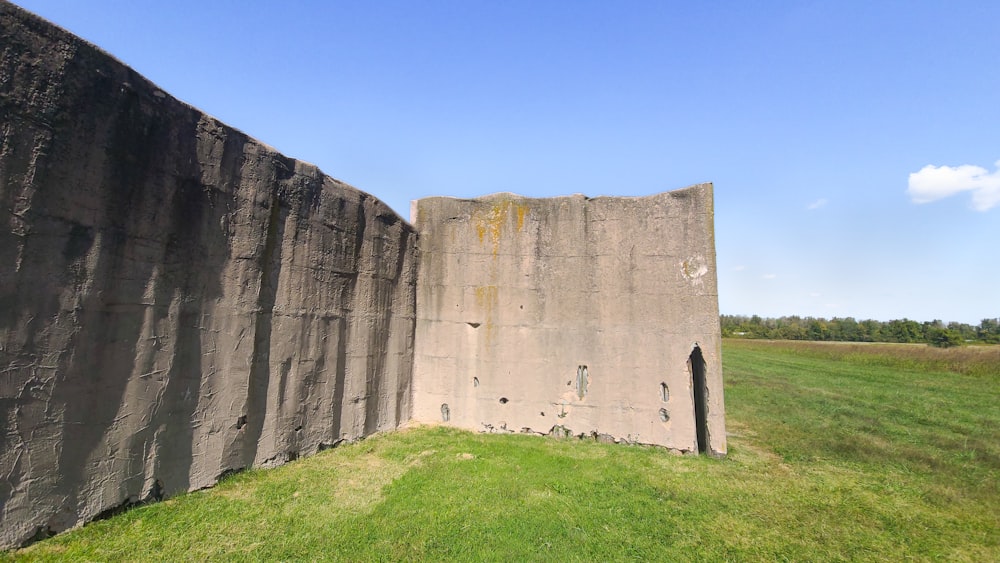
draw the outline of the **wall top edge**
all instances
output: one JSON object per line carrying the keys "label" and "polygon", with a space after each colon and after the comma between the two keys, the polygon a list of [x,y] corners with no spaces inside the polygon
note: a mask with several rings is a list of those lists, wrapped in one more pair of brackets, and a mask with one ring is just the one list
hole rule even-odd
{"label": "wall top edge", "polygon": [[526,196],[512,192],[498,192],[472,198],[465,198],[449,196],[431,196],[412,200],[411,205],[420,202],[439,200],[461,202],[484,202],[500,200],[548,201],[557,200],[578,200],[583,201],[606,200],[632,200],[655,199],[665,197],[682,197],[688,195],[692,192],[712,192],[714,185],[710,182],[704,182],[680,188],[647,195],[635,196],[610,196],[604,195],[590,196],[580,193],[565,195],[542,197],[536,197]]}
{"label": "wall top edge", "polygon": [[211,122],[215,126],[222,127],[231,135],[240,137],[249,145],[258,147],[261,152],[271,158],[288,162],[296,174],[331,182],[336,188],[355,193],[362,199],[373,199],[380,208],[379,215],[390,215],[413,228],[406,218],[396,212],[377,196],[326,173],[318,166],[307,161],[289,156],[278,149],[234,126],[222,121],[188,102],[177,98],[126,63],[95,44],[58,25],[53,23],[30,11],[5,0],[0,0],[0,43],[11,42],[25,43],[31,35],[52,43],[73,46],[72,57],[89,57],[114,69],[114,76],[123,82],[130,92],[165,107],[164,112],[190,112]]}

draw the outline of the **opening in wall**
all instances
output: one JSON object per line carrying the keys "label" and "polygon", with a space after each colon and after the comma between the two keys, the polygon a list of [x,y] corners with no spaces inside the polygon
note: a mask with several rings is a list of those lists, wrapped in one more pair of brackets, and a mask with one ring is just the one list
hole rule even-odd
{"label": "opening in wall", "polygon": [[577,380],[576,383],[578,398],[582,400],[586,395],[589,382],[589,375],[588,368],[585,364],[578,366]]}
{"label": "opening in wall", "polygon": [[688,367],[691,374],[692,382],[694,409],[698,452],[703,453],[708,451],[707,435],[707,400],[706,365],[700,346],[696,345],[688,358]]}

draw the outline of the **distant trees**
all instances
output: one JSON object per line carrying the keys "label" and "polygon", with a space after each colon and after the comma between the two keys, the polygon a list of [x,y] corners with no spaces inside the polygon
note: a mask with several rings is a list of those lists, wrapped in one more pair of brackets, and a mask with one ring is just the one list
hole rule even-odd
{"label": "distant trees", "polygon": [[950,347],[957,346],[962,344],[962,339],[960,334],[945,328],[931,327],[926,333],[927,343],[933,346],[940,347]]}
{"label": "distant trees", "polygon": [[987,342],[991,342],[1000,343],[1000,319],[983,319],[980,324],[976,329],[977,339]]}
{"label": "distant trees", "polygon": [[927,343],[934,346],[947,347],[959,345],[966,342],[1000,343],[1000,318],[983,319],[978,326],[954,322],[946,324],[939,320],[920,323],[906,318],[884,322],[869,319],[858,321],[851,317],[827,319],[811,317],[787,316],[776,318],[764,318],[757,316],[722,315],[720,319],[723,337],[788,340],[917,343]]}

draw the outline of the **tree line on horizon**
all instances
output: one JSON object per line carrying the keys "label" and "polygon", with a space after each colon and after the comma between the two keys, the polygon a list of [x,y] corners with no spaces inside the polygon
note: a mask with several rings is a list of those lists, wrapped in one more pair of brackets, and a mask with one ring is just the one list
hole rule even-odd
{"label": "tree line on horizon", "polygon": [[976,326],[965,323],[951,322],[946,324],[939,320],[920,322],[904,318],[885,322],[870,319],[858,321],[851,317],[827,319],[814,317],[785,316],[777,318],[763,318],[757,315],[748,316],[738,315],[720,315],[722,337],[731,338],[860,342],[924,343],[940,347],[957,346],[966,343],[979,343],[1000,344],[1000,318],[985,318]]}

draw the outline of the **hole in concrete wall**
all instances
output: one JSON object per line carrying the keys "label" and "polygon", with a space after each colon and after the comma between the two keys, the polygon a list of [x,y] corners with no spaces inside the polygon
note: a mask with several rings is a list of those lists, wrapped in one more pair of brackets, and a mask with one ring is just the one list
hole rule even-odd
{"label": "hole in concrete wall", "polygon": [[659,411],[659,417],[662,422],[667,422],[669,419],[669,415],[668,411],[664,408],[660,408]]}
{"label": "hole in concrete wall", "polygon": [[323,451],[329,449],[336,448],[346,441],[342,438],[334,441],[332,444],[330,443],[321,442],[318,446],[318,451]]}
{"label": "hole in concrete wall", "polygon": [[707,427],[707,398],[708,392],[706,378],[706,363],[699,347],[696,343],[688,361],[688,366],[691,376],[693,393],[698,452],[705,453],[708,448],[707,438],[708,434]]}
{"label": "hole in concrete wall", "polygon": [[36,532],[18,546],[23,549],[34,543],[53,537],[58,531],[51,528],[49,525],[37,527]]}
{"label": "hole in concrete wall", "polygon": [[215,476],[215,481],[220,483],[224,480],[229,478],[235,475],[242,473],[248,469],[245,467],[228,467],[224,469],[223,468],[222,472]]}
{"label": "hole in concrete wall", "polygon": [[441,405],[441,410],[442,420],[447,423],[450,419],[450,409],[447,403]]}
{"label": "hole in concrete wall", "polygon": [[165,496],[165,486],[162,480],[158,478],[154,478],[153,483],[149,490],[144,497],[138,498],[135,496],[130,496],[117,505],[106,509],[95,516],[93,520],[105,520],[123,513],[132,508],[153,502],[161,501]]}
{"label": "hole in concrete wall", "polygon": [[287,454],[287,461],[291,462],[297,460],[299,456],[298,452],[294,451],[289,451]]}
{"label": "hole in concrete wall", "polygon": [[295,428],[295,432],[299,432],[304,428],[300,425]]}
{"label": "hole in concrete wall", "polygon": [[246,470],[246,468],[226,468],[220,473],[216,476],[216,481],[220,482],[229,477],[240,473]]}
{"label": "hole in concrete wall", "polygon": [[129,498],[124,500],[123,502],[119,504],[106,509],[94,516],[93,521],[107,520],[108,519],[123,513],[138,503]]}
{"label": "hole in concrete wall", "polygon": [[237,422],[236,427],[238,430],[242,428],[246,425],[247,421],[247,415],[243,415],[238,418]]}
{"label": "hole in concrete wall", "polygon": [[578,370],[576,384],[578,398],[582,400],[586,396],[589,383],[589,373],[587,365],[579,365]]}
{"label": "hole in concrete wall", "polygon": [[499,400],[500,404],[506,404],[508,403],[508,399],[505,397],[501,397]]}
{"label": "hole in concrete wall", "polygon": [[482,323],[476,322],[467,322],[468,325],[473,328],[478,328],[481,324]]}
{"label": "hole in concrete wall", "polygon": [[669,402],[669,388],[665,382],[661,382],[660,387],[660,394],[662,402]]}
{"label": "hole in concrete wall", "polygon": [[478,377],[474,377],[473,379],[473,383],[474,387],[479,387],[480,383]]}
{"label": "hole in concrete wall", "polygon": [[154,479],[153,485],[148,495],[147,496],[147,500],[155,501],[159,501],[163,500],[164,496],[164,486],[163,482],[159,479]]}
{"label": "hole in concrete wall", "polygon": [[540,416],[543,416],[544,418],[545,414],[544,412],[540,412]]}

